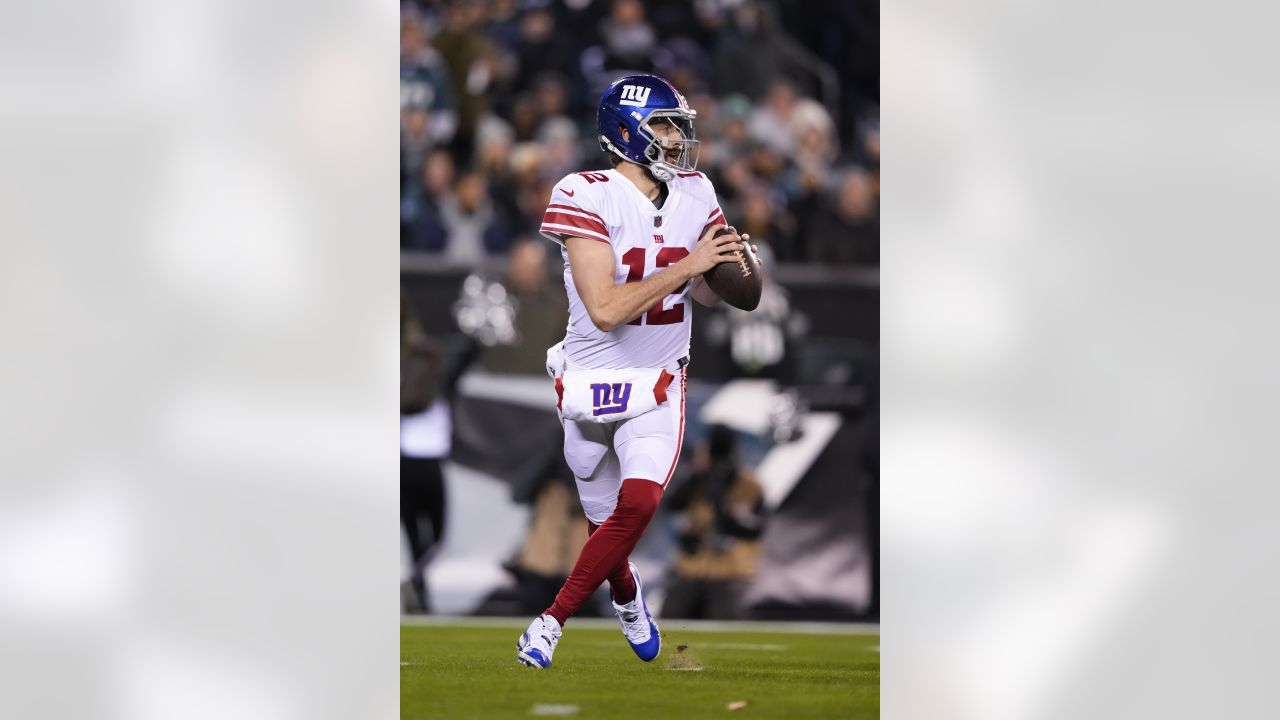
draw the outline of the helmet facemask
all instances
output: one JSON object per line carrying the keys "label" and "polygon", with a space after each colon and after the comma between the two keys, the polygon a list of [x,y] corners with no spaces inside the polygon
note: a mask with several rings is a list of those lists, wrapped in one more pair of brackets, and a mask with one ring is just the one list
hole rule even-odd
{"label": "helmet facemask", "polygon": [[[696,112],[689,110],[654,110],[639,128],[641,135],[649,141],[644,153],[645,158],[649,161],[648,168],[658,181],[667,182],[673,180],[678,172],[692,172],[696,168],[700,152],[700,142],[696,138],[694,123]],[[676,129],[674,134],[668,127],[654,127],[668,124]]]}

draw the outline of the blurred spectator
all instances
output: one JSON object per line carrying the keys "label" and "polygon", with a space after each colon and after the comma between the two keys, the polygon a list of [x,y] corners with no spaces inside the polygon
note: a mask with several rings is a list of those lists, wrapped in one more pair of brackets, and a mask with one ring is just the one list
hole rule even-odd
{"label": "blurred spectator", "polygon": [[751,234],[752,242],[766,243],[772,249],[774,257],[779,261],[798,261],[803,259],[802,250],[797,243],[796,230],[796,221],[778,200],[778,194],[762,184],[754,184],[747,190],[740,211],[740,219],[735,225],[739,232]]}
{"label": "blurred spectator", "polygon": [[875,191],[871,176],[861,169],[848,171],[844,174],[833,202],[828,202],[819,207],[806,234],[809,241],[809,258],[815,262],[874,265],[879,263],[879,221],[875,198]]}
{"label": "blurred spectator", "polygon": [[733,158],[741,158],[747,153],[750,142],[748,123],[752,109],[749,101],[742,95],[731,95],[723,98],[720,102],[710,104],[712,111],[707,121],[703,119],[703,104],[694,104],[699,113],[700,136],[705,142],[710,141],[710,148],[704,147],[699,166],[714,173]]}
{"label": "blurred spectator", "polygon": [[445,533],[445,492],[440,460],[448,455],[450,426],[447,408],[441,401],[442,360],[439,348],[425,335],[407,296],[402,288],[400,328],[400,400],[401,406],[400,505],[402,527],[408,540],[411,558],[409,578],[402,580],[402,602],[406,612],[429,612],[430,604],[424,569]]}
{"label": "blurred spectator", "polygon": [[535,105],[539,117],[543,122],[555,118],[567,118],[568,104],[568,88],[564,77],[555,73],[547,72],[539,75],[533,85]]}
{"label": "blurred spectator", "polygon": [[448,152],[442,149],[438,149],[432,152],[424,164],[423,173],[423,189],[425,194],[437,202],[448,192],[453,185],[456,178],[456,167],[452,157]]}
{"label": "blurred spectator", "polygon": [[[655,63],[657,71],[669,80],[688,97],[701,90],[710,87],[714,77],[714,64],[703,46],[687,37],[677,36],[669,37],[655,56]],[[695,105],[701,117],[704,105]]]}
{"label": "blurred spectator", "polygon": [[872,174],[872,178],[877,207],[879,206],[880,186],[880,139],[878,123],[876,123],[865,132],[863,147],[866,160]]}
{"label": "blurred spectator", "polygon": [[543,171],[545,150],[536,142],[519,143],[513,150],[510,165],[513,173],[516,178],[518,190],[517,197],[521,220],[521,226],[532,230],[538,227],[550,199],[553,186],[560,178],[550,177]]}
{"label": "blurred spectator", "polygon": [[411,111],[421,113],[415,120],[415,133],[426,146],[447,142],[452,138],[456,128],[456,111],[446,69],[439,54],[427,44],[420,23],[412,16],[402,21],[400,71],[402,123],[407,126],[411,123],[402,115]]}
{"label": "blurred spectator", "polygon": [[578,170],[582,163],[577,127],[573,122],[562,116],[548,118],[541,126],[537,138],[539,143],[545,150],[540,175],[544,178],[555,181],[572,172]]}
{"label": "blurred spectator", "polygon": [[520,94],[515,97],[512,105],[510,118],[517,141],[524,142],[534,140],[538,128],[542,120],[538,110],[535,96],[530,92]]}
{"label": "blurred spectator", "polygon": [[479,118],[489,109],[490,93],[499,65],[497,51],[480,27],[485,5],[474,0],[455,0],[446,7],[443,30],[434,38],[434,44],[447,64],[454,94],[458,99],[458,144],[454,147],[462,160],[471,151],[474,132]]}
{"label": "blurred spectator", "polygon": [[761,182],[777,187],[784,179],[790,168],[790,162],[785,155],[766,144],[758,143],[752,147],[748,160],[750,170],[756,181]]}
{"label": "blurred spectator", "polygon": [[511,252],[507,272],[506,285],[509,293],[518,303],[515,325],[520,340],[514,345],[493,348],[481,358],[480,363],[492,372],[540,375],[545,372],[546,350],[564,338],[568,317],[567,298],[560,284],[550,282],[548,255],[549,240],[527,237],[516,243]]}
{"label": "blurred spectator", "polygon": [[750,471],[740,466],[736,454],[736,434],[723,424],[710,428],[707,441],[696,450],[694,473],[684,484],[668,492],[666,502],[669,508],[683,512],[673,575],[662,609],[662,616],[670,618],[737,619],[745,616],[742,599],[758,565],[760,548],[759,539],[763,526],[763,491]]}
{"label": "blurred spectator", "polygon": [[511,155],[514,143],[514,133],[509,123],[494,115],[486,115],[478,124],[476,136],[475,167],[488,178],[490,196],[507,227],[517,229],[523,226],[519,213],[517,180],[511,168]]}
{"label": "blurred spectator", "polygon": [[836,158],[838,154],[838,148],[835,141],[834,128],[830,123],[824,111],[821,122],[801,125],[793,160],[795,164],[803,167],[822,168],[829,166]]}
{"label": "blurred spectator", "polygon": [[611,11],[611,0],[562,0],[554,5],[556,24],[556,32],[572,44],[575,57],[580,55],[585,48],[600,42],[599,32],[602,21]]}
{"label": "blurred spectator", "polygon": [[717,47],[715,62],[715,85],[720,94],[741,93],[754,101],[760,99],[779,77],[799,77],[806,72],[805,67],[813,62],[806,57],[808,53],[784,32],[780,31],[768,10],[760,3],[753,0],[744,0],[732,11]]}
{"label": "blurred spectator", "polygon": [[736,218],[735,210],[742,201],[751,185],[755,183],[756,179],[752,173],[749,158],[744,155],[731,156],[721,167],[719,173],[715,175],[716,190],[723,200],[722,205],[730,205],[728,217]]}
{"label": "blurred spectator", "polygon": [[419,182],[426,153],[431,149],[433,142],[429,135],[427,110],[421,107],[409,107],[402,114],[402,126],[400,143],[401,153],[400,167],[402,186],[402,194],[413,188],[405,186]]}
{"label": "blurred spectator", "polygon": [[487,254],[500,254],[506,251],[510,243],[509,231],[488,194],[488,182],[485,176],[477,171],[470,171],[463,174],[455,184],[454,191],[441,199],[439,205],[440,217],[445,232],[444,247],[430,247],[425,249],[443,250],[445,257],[456,262],[476,264]]}
{"label": "blurred spectator", "polygon": [[659,37],[664,40],[675,38],[686,39],[702,47],[708,47],[713,39],[709,27],[701,21],[698,5],[715,5],[719,0],[711,2],[700,0],[693,2],[686,0],[645,0],[644,5],[647,18]]}
{"label": "blurred spectator", "polygon": [[865,101],[878,97],[880,79],[879,56],[879,17],[880,3],[876,0],[807,0],[802,3],[781,3],[779,18],[786,23],[787,31],[799,44],[822,58],[839,77],[841,88],[840,137],[852,137]]}
{"label": "blurred spectator", "polygon": [[793,216],[799,219],[802,254],[804,259],[808,261],[807,243],[803,241],[811,223],[807,222],[813,218],[822,204],[823,193],[830,183],[830,178],[835,171],[825,166],[810,164],[794,166],[782,181],[781,189],[788,199],[788,205]]}
{"label": "blurred spectator", "polygon": [[518,44],[520,20],[518,16],[518,4],[516,0],[492,0],[488,3],[489,11],[485,26],[486,34],[505,51],[514,51]]}
{"label": "blurred spectator", "polygon": [[402,246],[422,250],[439,250],[445,246],[446,232],[441,213],[440,202],[454,184],[456,172],[452,156],[444,149],[437,149],[430,154],[422,164],[421,182],[406,190],[401,203],[401,222]]}
{"label": "blurred spectator", "polygon": [[653,68],[652,59],[653,50],[657,41],[656,35],[651,25],[646,21],[644,4],[638,0],[614,0],[609,17],[600,25],[600,33],[612,67],[641,71],[648,71]]}
{"label": "blurred spectator", "polygon": [[573,71],[576,59],[575,47],[565,32],[557,32],[554,16],[547,7],[529,9],[521,19],[519,25],[519,36],[515,46],[517,66],[515,81],[518,89],[531,89],[535,77],[550,71],[567,77]]}
{"label": "blurred spectator", "polygon": [[829,114],[821,104],[811,99],[798,97],[796,86],[788,80],[778,80],[771,85],[764,103],[754,111],[750,121],[750,130],[753,138],[785,156],[795,156],[805,142],[809,145],[803,149],[809,154],[806,158],[815,158],[823,162],[832,162],[838,153],[835,137],[835,128]]}

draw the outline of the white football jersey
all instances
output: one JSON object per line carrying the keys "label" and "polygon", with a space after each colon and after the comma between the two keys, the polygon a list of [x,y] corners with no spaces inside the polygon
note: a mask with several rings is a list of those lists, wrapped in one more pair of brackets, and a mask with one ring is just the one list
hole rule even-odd
{"label": "white football jersey", "polygon": [[569,368],[663,368],[689,353],[692,310],[687,283],[636,319],[607,333],[596,328],[575,288],[564,237],[576,236],[611,244],[615,259],[615,283],[636,282],[688,256],[709,224],[725,222],[711,183],[701,172],[681,173],[668,184],[669,196],[659,209],[628,178],[613,170],[569,174],[555,186],[540,229],[542,234],[562,245],[564,279],[570,310],[564,347]]}

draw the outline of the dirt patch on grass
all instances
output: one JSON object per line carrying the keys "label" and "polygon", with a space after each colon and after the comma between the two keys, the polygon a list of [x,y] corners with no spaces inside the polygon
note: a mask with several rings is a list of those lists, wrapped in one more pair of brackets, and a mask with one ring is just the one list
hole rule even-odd
{"label": "dirt patch on grass", "polygon": [[697,652],[691,648],[688,643],[678,643],[675,647],[675,652],[668,655],[666,667],[671,670],[698,671],[703,669],[703,665]]}

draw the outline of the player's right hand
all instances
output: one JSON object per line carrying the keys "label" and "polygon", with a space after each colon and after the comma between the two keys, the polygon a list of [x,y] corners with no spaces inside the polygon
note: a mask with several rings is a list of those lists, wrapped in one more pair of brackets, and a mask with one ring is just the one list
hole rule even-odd
{"label": "player's right hand", "polygon": [[716,224],[707,228],[697,245],[687,259],[691,264],[691,270],[694,275],[701,275],[718,264],[726,262],[735,262],[739,259],[735,253],[742,249],[739,235],[734,231],[716,237],[716,233],[727,227],[723,224]]}

